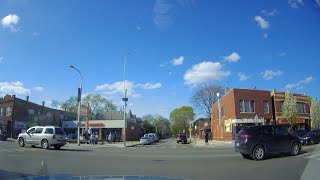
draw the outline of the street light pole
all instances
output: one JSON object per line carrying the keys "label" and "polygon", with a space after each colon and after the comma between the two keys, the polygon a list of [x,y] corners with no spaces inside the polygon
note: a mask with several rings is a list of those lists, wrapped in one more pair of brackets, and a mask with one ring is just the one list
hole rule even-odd
{"label": "street light pole", "polygon": [[80,114],[81,102],[82,86],[82,79],[83,81],[82,75],[79,69],[78,69],[72,65],[70,65],[70,68],[72,68],[76,70],[79,74],[81,78],[80,81],[80,85],[78,93],[78,112],[77,116],[78,126],[77,143],[79,147],[80,145]]}
{"label": "street light pole", "polygon": [[123,88],[124,92],[124,99],[123,97],[124,105],[124,129],[123,127],[124,131],[124,146],[126,146],[126,130],[127,126],[126,115],[126,107],[128,99],[126,96],[127,92],[126,85],[126,64],[128,52],[124,57],[124,84],[123,82],[124,86]]}

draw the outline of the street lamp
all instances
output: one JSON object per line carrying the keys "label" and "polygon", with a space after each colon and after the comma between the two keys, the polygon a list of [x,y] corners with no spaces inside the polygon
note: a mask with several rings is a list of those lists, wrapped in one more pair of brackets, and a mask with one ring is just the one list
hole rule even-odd
{"label": "street lamp", "polygon": [[126,65],[127,57],[129,54],[129,52],[127,52],[124,57],[124,80],[123,84],[124,96],[122,100],[124,101],[124,129],[123,127],[124,131],[124,146],[126,146],[126,130],[127,126],[126,115],[126,109],[128,98],[126,96],[127,92],[126,85]]}
{"label": "street lamp", "polygon": [[78,124],[78,128],[77,143],[79,147],[80,145],[80,115],[81,101],[82,85],[82,75],[79,69],[78,69],[72,65],[69,66],[69,67],[76,70],[79,74],[81,78],[80,81],[80,86],[78,90],[78,111],[77,118]]}

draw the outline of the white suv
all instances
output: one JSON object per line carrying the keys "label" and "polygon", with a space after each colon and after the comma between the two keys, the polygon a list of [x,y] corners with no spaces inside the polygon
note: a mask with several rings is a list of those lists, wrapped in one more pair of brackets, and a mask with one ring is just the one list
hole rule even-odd
{"label": "white suv", "polygon": [[66,134],[64,130],[60,127],[54,126],[36,126],[30,128],[25,132],[24,133],[20,133],[18,137],[18,142],[21,147],[23,147],[27,144],[29,144],[33,147],[40,145],[42,148],[47,149],[52,145],[55,149],[59,149],[66,144]]}

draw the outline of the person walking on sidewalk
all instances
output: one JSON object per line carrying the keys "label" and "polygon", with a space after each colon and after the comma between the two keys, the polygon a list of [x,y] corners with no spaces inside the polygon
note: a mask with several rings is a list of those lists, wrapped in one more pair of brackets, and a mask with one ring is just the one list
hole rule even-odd
{"label": "person walking on sidewalk", "polygon": [[205,144],[209,145],[208,144],[208,140],[209,136],[207,131],[205,134]]}
{"label": "person walking on sidewalk", "polygon": [[93,145],[94,144],[93,140],[94,142],[94,136],[96,136],[92,133],[90,137],[90,144]]}
{"label": "person walking on sidewalk", "polygon": [[108,138],[108,142],[111,143],[112,141],[112,133],[110,131]]}

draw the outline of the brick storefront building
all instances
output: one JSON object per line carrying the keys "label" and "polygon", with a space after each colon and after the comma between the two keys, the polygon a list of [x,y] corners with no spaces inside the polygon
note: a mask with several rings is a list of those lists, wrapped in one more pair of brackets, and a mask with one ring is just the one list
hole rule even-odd
{"label": "brick storefront building", "polygon": [[[218,140],[233,140],[236,133],[237,133],[241,130],[242,126],[247,126],[267,124],[288,124],[288,122],[282,115],[281,109],[281,105],[283,102],[285,93],[281,92],[261,90],[249,89],[233,89],[228,92],[220,99],[221,117],[221,123],[219,120],[219,116],[218,101],[212,107],[212,128],[213,132],[212,135],[213,139]],[[294,94],[297,98],[297,102],[299,109],[299,113],[297,118],[294,122],[293,127],[294,129],[298,129],[303,128],[308,129],[310,124],[309,111],[309,104],[305,95]]]}
{"label": "brick storefront building", "polygon": [[54,109],[46,107],[45,106],[44,102],[40,105],[30,102],[29,101],[29,96],[26,97],[26,101],[15,97],[15,95],[9,96],[11,95],[7,95],[0,99],[0,126],[1,130],[6,130],[10,138],[11,137],[16,138],[21,131],[21,130],[26,129],[32,126],[39,125],[48,125],[61,126],[63,120],[75,120],[77,116],[75,113],[68,112]]}
{"label": "brick storefront building", "polygon": [[[211,131],[211,125],[210,118],[201,118],[197,119],[197,120],[193,122],[193,135],[194,135],[198,138],[203,139],[205,138],[205,134],[207,131],[210,135]],[[211,138],[210,136],[209,139]]]}

